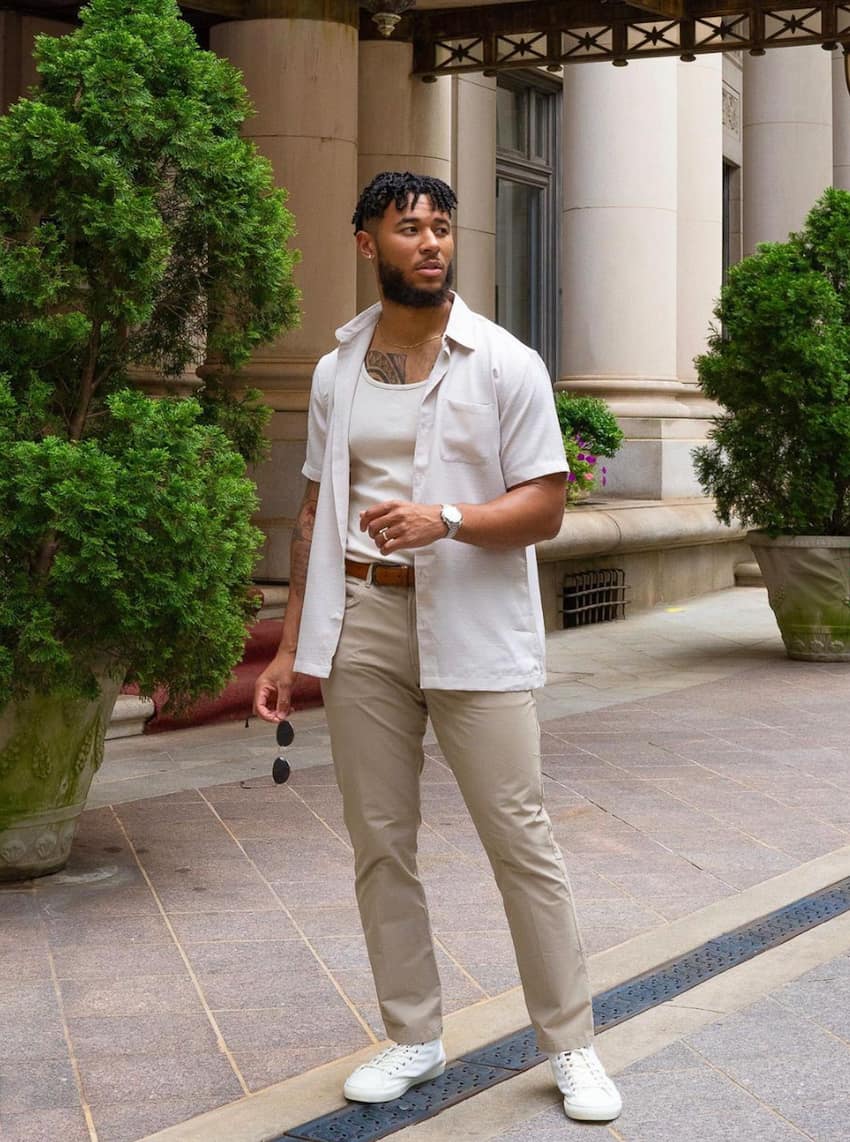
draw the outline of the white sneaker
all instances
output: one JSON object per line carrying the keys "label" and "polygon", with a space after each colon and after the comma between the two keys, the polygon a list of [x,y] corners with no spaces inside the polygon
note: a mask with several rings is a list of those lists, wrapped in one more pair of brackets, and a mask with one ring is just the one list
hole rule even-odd
{"label": "white sneaker", "polygon": [[343,1092],[346,1098],[353,1101],[369,1103],[379,1103],[396,1099],[408,1091],[411,1087],[437,1077],[446,1070],[446,1058],[441,1039],[422,1044],[397,1045],[386,1048],[368,1062],[356,1068],[345,1082]]}
{"label": "white sneaker", "polygon": [[608,1076],[592,1045],[549,1056],[553,1074],[558,1087],[564,1097],[564,1109],[567,1117],[582,1121],[609,1121],[617,1118],[622,1109],[622,1100],[614,1083]]}

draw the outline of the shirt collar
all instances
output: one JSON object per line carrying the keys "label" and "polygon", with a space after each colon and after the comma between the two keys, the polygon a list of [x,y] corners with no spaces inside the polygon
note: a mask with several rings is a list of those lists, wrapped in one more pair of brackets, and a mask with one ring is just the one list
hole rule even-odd
{"label": "shirt collar", "polygon": [[[475,346],[474,316],[458,294],[453,293],[453,302],[446,329],[446,336],[458,344],[472,350]],[[378,302],[367,308],[347,323],[336,330],[337,341],[344,344],[366,329],[372,329],[378,322],[381,312],[381,304]]]}
{"label": "shirt collar", "polygon": [[474,350],[476,346],[474,315],[457,293],[453,293],[454,299],[446,329],[446,334],[450,339],[468,349]]}

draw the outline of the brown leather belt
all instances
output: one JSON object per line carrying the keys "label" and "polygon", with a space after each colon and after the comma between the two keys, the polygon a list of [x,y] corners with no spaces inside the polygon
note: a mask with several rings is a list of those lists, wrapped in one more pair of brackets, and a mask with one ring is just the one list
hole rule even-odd
{"label": "brown leather belt", "polygon": [[374,563],[363,563],[345,559],[345,574],[367,581],[379,586],[391,586],[409,588],[413,587],[415,583],[415,572],[413,566],[401,565],[393,565]]}

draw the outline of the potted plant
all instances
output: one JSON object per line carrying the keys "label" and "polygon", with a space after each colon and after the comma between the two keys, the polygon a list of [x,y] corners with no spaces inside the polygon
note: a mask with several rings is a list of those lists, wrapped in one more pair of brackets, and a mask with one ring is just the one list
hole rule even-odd
{"label": "potted plant", "polygon": [[[243,648],[247,621],[255,609],[250,578],[262,536],[250,523],[256,496],[244,460],[259,458],[265,413],[252,392],[237,398],[221,370],[236,370],[255,347],[296,321],[297,294],[292,283],[291,219],[268,165],[238,133],[249,109],[239,74],[226,62],[200,49],[172,0],[93,0],[72,35],[39,38],[36,55],[43,85],[0,119],[0,880],[44,874],[63,866],[92,775],[102,759],[104,734],[113,699],[126,676],[146,694],[164,685],[176,704],[223,687]],[[133,378],[178,379],[202,360],[204,345],[220,364],[219,375],[195,397],[152,397]]]}
{"label": "potted plant", "polygon": [[600,459],[614,456],[622,444],[624,436],[615,417],[605,402],[599,398],[573,395],[566,391],[559,391],[554,398],[570,470],[567,480],[566,493],[567,505],[575,504],[588,495],[598,481],[603,488],[607,483],[607,467],[600,463]]}
{"label": "potted plant", "polygon": [[752,529],[748,538],[762,571],[787,652],[791,658],[831,661],[850,659],[850,193],[829,188],[810,212],[801,231],[782,243],[765,244],[733,268],[714,313],[722,324],[712,330],[708,351],[696,361],[704,392],[722,406],[706,445],[695,451],[696,472],[705,491],[716,497],[718,518],[729,525],[733,516]]}

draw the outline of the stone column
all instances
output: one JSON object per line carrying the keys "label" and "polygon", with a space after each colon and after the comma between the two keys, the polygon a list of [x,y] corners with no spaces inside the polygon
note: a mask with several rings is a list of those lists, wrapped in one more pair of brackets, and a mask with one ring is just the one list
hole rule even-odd
{"label": "stone column", "polygon": [[850,97],[845,76],[844,53],[839,49],[832,54],[832,100],[833,122],[833,186],[850,191]]}
{"label": "stone column", "polygon": [[275,411],[269,432],[273,446],[268,460],[257,473],[262,504],[258,521],[269,538],[257,575],[263,581],[287,578],[289,538],[304,484],[299,472],[303,462],[310,380],[316,360],[335,345],[333,331],[356,312],[356,260],[349,221],[357,194],[357,5],[351,0],[249,0],[245,20],[218,25],[211,30],[211,48],[241,69],[257,113],[246,123],[245,132],[271,160],[278,183],[286,188],[297,225],[296,245],[302,254],[295,276],[302,293],[301,327],[259,351],[242,374],[241,384],[260,388]]}
{"label": "stone column", "polygon": [[21,55],[22,51],[21,36],[21,26],[22,18],[18,12],[3,9],[0,13],[0,114],[4,114],[21,93]]}
{"label": "stone column", "polygon": [[[679,381],[677,343],[678,208],[679,204],[678,135],[679,63],[674,60],[643,61],[618,70],[600,66],[564,69],[563,374],[559,386],[605,399],[619,418],[628,439],[609,467],[609,490],[613,495],[650,499],[697,493],[689,463],[680,463],[685,449],[675,441],[678,419],[693,418],[694,385]],[[690,230],[703,226],[699,210]]]}
{"label": "stone column", "polygon": [[721,287],[723,222],[723,129],[722,94],[723,58],[719,55],[699,55],[695,62],[678,64],[678,105],[677,344],[677,372],[679,379],[693,386],[698,384],[694,358],[704,350],[713,309]]}
{"label": "stone column", "polygon": [[732,169],[729,173],[728,234],[730,265],[737,263],[742,258],[743,238],[743,124],[742,120],[743,64],[741,53],[724,55],[722,66],[723,88],[722,97],[723,119],[723,160],[731,165]]}
{"label": "stone column", "polygon": [[[432,175],[452,184],[452,101],[451,78],[445,77],[429,85],[412,76],[412,43],[381,39],[361,41],[359,48],[359,71],[363,81],[359,86],[358,123],[358,188],[362,188],[379,172],[385,170],[405,170]],[[363,258],[357,260],[357,309],[362,309],[377,300],[374,272]]]}
{"label": "stone column", "polygon": [[744,254],[751,254],[760,241],[785,241],[790,231],[799,229],[808,211],[833,178],[832,96],[832,66],[829,54],[816,45],[769,51],[761,57],[744,57]]}
{"label": "stone column", "polygon": [[40,82],[33,57],[35,36],[41,34],[60,36],[73,31],[74,25],[62,21],[20,14],[11,10],[2,10],[0,14],[0,114],[5,113],[10,105],[27,92],[28,88]]}
{"label": "stone column", "polygon": [[454,122],[454,178],[459,201],[456,224],[456,282],[458,291],[473,310],[493,319],[495,315],[496,181],[496,79],[478,74],[457,76],[453,80]]}

